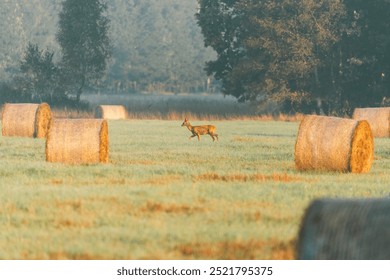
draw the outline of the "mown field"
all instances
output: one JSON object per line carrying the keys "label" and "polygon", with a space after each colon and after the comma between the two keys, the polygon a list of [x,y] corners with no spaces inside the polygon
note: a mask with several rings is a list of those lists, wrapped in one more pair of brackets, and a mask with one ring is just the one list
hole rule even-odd
{"label": "mown field", "polygon": [[[220,141],[213,143],[209,136],[202,137],[202,141],[188,140],[190,133],[186,128],[180,127],[182,121],[154,120],[125,120],[121,121],[109,121],[110,159],[109,164],[74,166],[45,162],[45,140],[0,136],[0,259],[293,259],[295,246],[302,216],[306,208],[313,199],[321,197],[389,197],[390,139],[375,139],[375,159],[371,172],[367,174],[349,174],[333,172],[297,172],[294,163],[294,148],[299,122],[260,121],[248,120],[213,121],[220,136]],[[193,125],[205,122],[194,121]]]}

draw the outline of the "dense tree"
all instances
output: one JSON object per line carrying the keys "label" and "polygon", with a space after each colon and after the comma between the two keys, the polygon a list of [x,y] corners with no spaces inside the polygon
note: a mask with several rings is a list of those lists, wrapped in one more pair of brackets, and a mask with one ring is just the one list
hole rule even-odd
{"label": "dense tree", "polygon": [[223,82],[223,91],[227,94],[233,95],[242,100],[261,101],[273,98],[279,100],[299,96],[308,92],[310,85],[310,79],[314,79],[314,84],[318,84],[318,68],[322,66],[322,59],[340,36],[339,23],[344,13],[344,9],[339,0],[322,1],[304,0],[294,1],[290,0],[264,1],[243,0],[239,1],[223,0],[218,1],[208,0],[199,0],[200,8],[197,18],[205,38],[205,44],[214,48],[218,54],[218,59],[207,63],[207,71]]}
{"label": "dense tree", "polygon": [[25,95],[28,95],[31,100],[39,102],[48,102],[53,103],[62,98],[63,92],[59,83],[59,72],[53,61],[54,52],[48,50],[44,51],[39,49],[38,45],[29,43],[24,56],[20,64],[21,75],[17,78],[18,86]]}
{"label": "dense tree", "polygon": [[80,97],[85,87],[102,78],[105,73],[107,66],[107,61],[111,55],[111,43],[108,36],[109,22],[106,13],[107,7],[105,3],[99,0],[64,0],[62,10],[59,15],[59,30],[57,34],[57,39],[60,45],[62,53],[61,65],[63,75],[67,85],[72,85],[76,93],[76,100],[80,102]]}
{"label": "dense tree", "polygon": [[242,100],[249,99],[239,93],[244,92],[243,88],[246,82],[244,74],[239,77],[232,74],[237,65],[245,56],[245,50],[241,47],[244,39],[246,26],[245,15],[240,10],[238,1],[233,1],[229,0],[223,1],[201,0],[199,3],[199,10],[196,16],[203,33],[206,47],[212,47],[216,52],[218,56],[216,60],[207,62],[206,69],[208,75],[214,74],[215,78],[222,81],[223,90],[226,94],[230,94],[235,96]]}
{"label": "dense tree", "polygon": [[347,103],[352,107],[359,106],[375,106],[388,105],[385,99],[389,97],[390,79],[390,1],[386,0],[374,0],[370,1],[358,0],[346,0],[345,2],[348,12],[348,20],[355,28],[352,32],[346,33],[339,45],[339,49],[342,57],[340,57],[340,98],[342,102]]}
{"label": "dense tree", "polygon": [[[365,1],[361,0],[286,0],[264,1],[246,0],[235,1],[229,0],[199,0],[200,9],[197,18],[205,38],[205,44],[215,49],[218,54],[217,59],[207,63],[206,70],[223,82],[223,91],[240,99],[259,102],[272,99],[290,104],[309,104],[314,101],[327,102],[328,113],[349,114],[355,106],[376,106],[385,105],[389,87],[390,49],[390,1],[386,0]],[[296,106],[301,111],[302,107]]]}

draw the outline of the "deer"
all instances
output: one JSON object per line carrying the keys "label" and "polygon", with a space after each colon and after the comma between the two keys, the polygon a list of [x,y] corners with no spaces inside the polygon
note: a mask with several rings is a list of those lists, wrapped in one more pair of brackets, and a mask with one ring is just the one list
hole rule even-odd
{"label": "deer", "polygon": [[185,119],[181,126],[186,126],[192,134],[189,138],[190,141],[193,137],[197,136],[199,142],[200,140],[200,135],[204,135],[209,134],[212,138],[214,143],[215,139],[219,140],[218,139],[218,134],[215,133],[216,127],[213,125],[212,125],[192,126],[186,117]]}

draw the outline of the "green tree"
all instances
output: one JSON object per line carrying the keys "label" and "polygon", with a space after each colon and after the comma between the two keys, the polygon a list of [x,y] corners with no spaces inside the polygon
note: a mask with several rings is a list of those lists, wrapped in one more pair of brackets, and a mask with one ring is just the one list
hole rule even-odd
{"label": "green tree", "polygon": [[327,53],[339,39],[342,31],[341,24],[345,11],[342,3],[338,0],[266,0],[262,1],[248,0],[235,1],[231,0],[199,0],[200,9],[197,15],[198,23],[201,27],[205,38],[205,45],[214,48],[218,55],[217,59],[207,63],[206,68],[209,74],[214,74],[215,78],[221,80],[223,85],[223,91],[227,94],[232,95],[243,101],[249,100],[259,102],[271,99],[282,101],[293,98],[298,99],[313,92],[315,87],[319,87],[320,81],[318,72],[323,65],[323,59]]}
{"label": "green tree", "polygon": [[59,83],[59,72],[53,61],[54,52],[47,50],[46,51],[40,50],[37,44],[33,44],[29,42],[24,56],[20,63],[20,67],[21,75],[17,78],[19,90],[24,93],[23,96],[28,96],[30,100],[41,102],[48,102],[53,103],[62,97],[63,91],[61,91]]}
{"label": "green tree", "polygon": [[390,79],[390,0],[374,0],[370,1],[358,0],[346,0],[345,3],[348,13],[348,20],[355,28],[352,32],[346,33],[339,45],[339,51],[341,55],[339,60],[340,70],[340,98],[341,102],[346,103],[352,108],[359,106],[362,107],[388,105],[385,100],[389,97]]}
{"label": "green tree", "polygon": [[222,89],[225,94],[229,94],[235,96],[243,101],[250,98],[247,96],[241,95],[244,91],[245,75],[236,79],[233,73],[237,66],[239,61],[245,59],[246,55],[242,46],[245,35],[246,22],[244,18],[245,16],[240,9],[239,1],[225,0],[198,0],[199,6],[199,10],[196,14],[198,24],[201,28],[204,38],[204,43],[206,47],[211,47],[216,51],[217,55],[216,60],[207,62],[206,67],[207,75],[214,75],[215,78],[222,81]]}
{"label": "green tree", "polygon": [[208,62],[206,66],[207,72],[223,82],[223,92],[236,96],[241,100],[262,101],[272,99],[288,104],[302,110],[304,104],[311,104],[326,101],[329,113],[345,115],[350,114],[356,106],[389,106],[390,70],[390,0],[365,1],[361,0],[265,0],[261,1],[251,0],[198,0],[200,8],[197,18],[205,38],[205,44],[215,49],[218,54],[217,60]]}
{"label": "green tree", "polygon": [[[267,70],[267,81],[263,87],[271,97],[286,104],[296,104],[296,110],[310,112],[315,110],[319,113],[334,111],[334,107],[329,105],[330,95],[333,99],[337,93],[334,83],[335,79],[337,45],[340,41],[348,25],[346,21],[346,10],[341,0],[301,0],[297,1],[285,0],[266,5],[264,9],[265,16],[259,19],[255,19],[260,29],[265,30],[262,36],[254,37],[255,41],[254,46],[263,50],[271,60]],[[321,107],[323,103],[328,104],[327,109]],[[253,38],[247,41],[252,42]],[[308,104],[307,108],[302,107]]]}
{"label": "green tree", "polygon": [[80,97],[85,87],[100,80],[104,76],[107,66],[107,61],[111,55],[112,46],[108,35],[109,27],[109,20],[106,14],[107,6],[103,1],[97,0],[65,0],[62,4],[62,10],[59,15],[59,29],[56,37],[62,52],[61,67],[65,83],[69,86],[71,90],[76,92],[76,100],[80,102]]}

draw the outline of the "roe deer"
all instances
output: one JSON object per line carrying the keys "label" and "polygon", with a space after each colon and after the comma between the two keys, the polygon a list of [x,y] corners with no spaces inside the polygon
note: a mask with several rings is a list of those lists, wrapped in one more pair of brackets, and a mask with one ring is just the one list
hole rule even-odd
{"label": "roe deer", "polygon": [[186,126],[192,133],[192,135],[188,138],[190,139],[196,136],[197,136],[199,142],[200,140],[200,135],[202,135],[209,134],[215,142],[215,137],[218,141],[218,134],[215,133],[216,127],[212,125],[192,126],[186,118],[185,119],[181,126]]}

